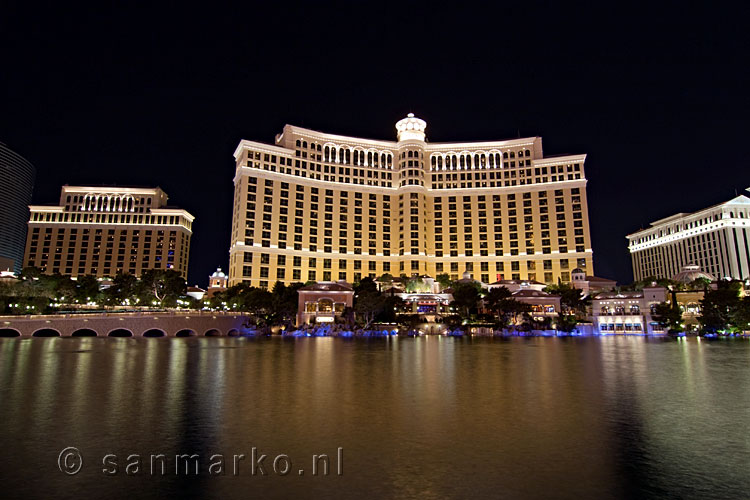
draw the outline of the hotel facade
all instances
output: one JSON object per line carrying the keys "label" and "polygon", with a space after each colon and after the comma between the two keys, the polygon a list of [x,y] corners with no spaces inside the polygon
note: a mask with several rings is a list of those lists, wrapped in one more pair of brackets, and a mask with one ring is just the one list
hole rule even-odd
{"label": "hotel facade", "polygon": [[152,269],[173,269],[187,279],[190,244],[194,217],[183,209],[167,207],[167,194],[159,188],[62,186],[59,206],[30,206],[30,216],[24,260],[25,266],[37,267],[47,274],[59,273],[75,277],[90,274],[101,278],[112,277],[121,272],[139,276],[144,271]]}
{"label": "hotel facade", "polygon": [[356,282],[365,277],[446,274],[457,280],[465,270],[486,284],[503,279],[538,280],[547,283],[570,282],[570,272],[578,266],[594,274],[586,197],[585,154],[544,158],[541,137],[485,142],[455,143],[427,143],[425,121],[410,115],[396,123],[397,141],[384,141],[334,135],[287,125],[272,145],[242,140],[235,151],[233,223],[230,249],[229,286],[244,282],[252,286],[269,287],[275,282],[339,281]]}
{"label": "hotel facade", "polygon": [[635,280],[643,280],[649,277],[664,278],[670,279],[679,273],[685,266],[694,265],[718,278],[747,279],[750,275],[750,198],[744,195],[740,195],[731,200],[690,214],[680,213],[651,223],[650,227],[627,236]]}

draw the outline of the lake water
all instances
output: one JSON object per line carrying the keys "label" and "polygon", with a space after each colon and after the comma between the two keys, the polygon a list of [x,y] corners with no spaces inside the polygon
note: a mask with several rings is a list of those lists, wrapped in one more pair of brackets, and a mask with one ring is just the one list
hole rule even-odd
{"label": "lake water", "polygon": [[[748,498],[750,494],[750,341],[657,340],[640,337],[471,339],[429,338],[353,339],[313,338],[260,340],[224,338],[154,339],[74,338],[0,340],[0,464],[3,498],[350,498]],[[67,475],[57,467],[60,451],[75,446],[83,458],[79,474]],[[322,474],[326,458],[317,458],[318,475],[312,475],[313,455],[328,454],[329,475]],[[62,468],[77,469],[75,454],[61,458]],[[174,459],[179,454],[198,455],[187,467]],[[252,470],[252,450],[266,457]]]}

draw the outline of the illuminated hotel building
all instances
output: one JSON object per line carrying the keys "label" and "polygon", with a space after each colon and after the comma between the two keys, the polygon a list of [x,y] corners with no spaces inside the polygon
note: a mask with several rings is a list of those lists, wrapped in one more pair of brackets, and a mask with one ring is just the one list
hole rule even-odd
{"label": "illuminated hotel building", "polygon": [[671,278],[678,274],[687,265],[697,265],[703,271],[720,278],[744,279],[750,277],[750,198],[744,195],[739,195],[731,200],[690,214],[680,213],[651,223],[650,227],[627,236],[635,280],[642,280],[648,277]]}
{"label": "illuminated hotel building", "polygon": [[569,282],[571,270],[581,266],[593,274],[586,196],[585,154],[543,158],[541,137],[470,143],[428,143],[425,135],[426,123],[410,114],[396,124],[397,142],[339,136],[287,125],[272,145],[244,140],[237,146],[232,235],[230,249],[229,286],[245,281],[252,286],[269,287],[277,280],[285,283],[313,281],[357,281],[366,276],[426,274],[432,276],[444,273],[457,280],[465,270],[486,284],[503,279],[529,279],[548,283]]}
{"label": "illuminated hotel building", "polygon": [[114,277],[119,271],[139,276],[144,271],[152,269],[173,269],[187,279],[190,242],[194,217],[183,209],[167,207],[167,195],[159,188],[93,187],[63,186],[59,206],[30,206],[30,217],[24,261],[25,265],[39,268],[47,274],[60,273],[64,275],[78,276],[91,274],[100,277]]}

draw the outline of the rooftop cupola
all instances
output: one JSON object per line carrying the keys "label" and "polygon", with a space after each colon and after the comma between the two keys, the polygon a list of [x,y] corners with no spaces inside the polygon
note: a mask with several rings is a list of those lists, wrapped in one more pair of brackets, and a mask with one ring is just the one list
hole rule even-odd
{"label": "rooftop cupola", "polygon": [[409,113],[407,117],[397,122],[396,125],[398,141],[413,140],[425,141],[426,122],[423,120],[415,117],[413,113]]}

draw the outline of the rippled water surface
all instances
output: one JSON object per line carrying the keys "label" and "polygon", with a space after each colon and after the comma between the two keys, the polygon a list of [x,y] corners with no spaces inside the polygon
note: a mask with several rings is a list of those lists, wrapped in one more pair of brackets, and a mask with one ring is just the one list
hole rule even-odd
{"label": "rippled water surface", "polygon": [[[3,498],[254,498],[697,498],[749,498],[750,489],[750,342],[621,338],[473,340],[435,337],[361,340],[318,338],[252,340],[223,338],[155,339],[72,338],[0,340],[0,474]],[[67,476],[57,468],[60,450],[76,446],[84,460],[79,474]],[[176,475],[174,457],[180,453],[199,456],[199,472],[187,475],[181,462]],[[318,459],[319,475],[312,476],[312,456],[329,455],[329,476],[321,475],[324,459]],[[251,473],[253,447],[267,475]],[[160,454],[167,456],[151,473],[150,456]],[[77,466],[72,455],[62,466]]]}

